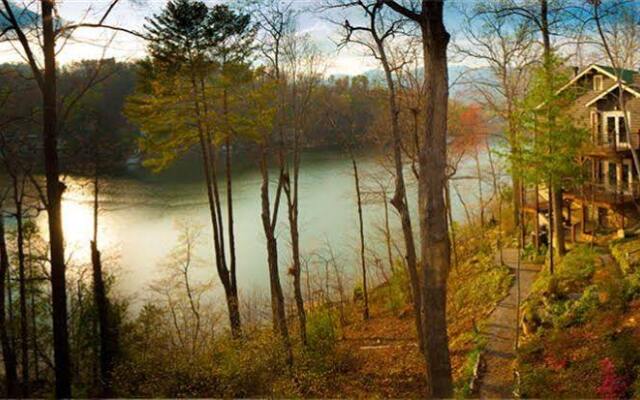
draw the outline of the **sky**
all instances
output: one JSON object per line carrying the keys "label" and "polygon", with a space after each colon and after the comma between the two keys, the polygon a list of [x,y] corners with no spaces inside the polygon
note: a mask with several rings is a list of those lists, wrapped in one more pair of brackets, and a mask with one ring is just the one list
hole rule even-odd
{"label": "sky", "polygon": [[[377,68],[376,61],[365,55],[362,50],[355,48],[337,49],[338,28],[328,20],[329,14],[316,9],[322,0],[294,0],[295,6],[304,10],[298,20],[298,28],[301,32],[308,33],[314,42],[326,56],[327,74],[356,75]],[[143,40],[128,34],[99,29],[85,28],[77,31],[58,54],[59,63],[63,65],[75,61],[105,57],[113,57],[119,60],[134,60],[144,57],[146,52]],[[111,13],[106,23],[141,32],[146,18],[160,12],[167,0],[122,0]],[[99,20],[110,3],[110,0],[58,0],[59,14],[66,22],[95,22]],[[0,62],[17,62],[22,60],[14,44],[0,43]],[[461,24],[461,18],[454,7],[448,7],[445,13],[445,21],[450,32],[455,35],[456,28]],[[224,1],[204,0],[210,4]],[[345,17],[341,15],[333,15],[338,20]],[[13,1],[17,5],[22,5],[22,1]],[[349,18],[358,18],[355,14]],[[225,1],[231,4],[234,1]]]}

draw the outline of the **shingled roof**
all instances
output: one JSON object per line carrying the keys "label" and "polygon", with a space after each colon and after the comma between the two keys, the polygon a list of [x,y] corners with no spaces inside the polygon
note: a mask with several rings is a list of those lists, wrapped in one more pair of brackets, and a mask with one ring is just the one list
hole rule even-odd
{"label": "shingled roof", "polygon": [[600,65],[596,65],[600,68],[617,77],[619,76],[624,83],[631,84],[637,84],[640,78],[640,74],[638,71],[618,68],[618,69],[608,66]]}

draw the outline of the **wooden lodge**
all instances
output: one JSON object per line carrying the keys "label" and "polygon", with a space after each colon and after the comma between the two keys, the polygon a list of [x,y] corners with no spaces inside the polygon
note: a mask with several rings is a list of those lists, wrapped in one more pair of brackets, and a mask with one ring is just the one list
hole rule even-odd
{"label": "wooden lodge", "polygon": [[[590,131],[590,140],[583,150],[579,161],[584,171],[585,181],[578,185],[571,183],[565,187],[563,202],[563,215],[567,232],[574,241],[581,235],[592,235],[599,231],[611,231],[633,227],[640,222],[640,182],[633,163],[633,155],[631,149],[640,149],[640,71],[622,70],[617,72],[612,68],[593,64],[577,72],[574,76],[561,90],[572,88],[577,91],[578,96],[570,112],[578,122]],[[526,192],[525,210],[537,217],[540,225],[548,225],[548,195],[544,189]],[[624,110],[621,109],[619,98],[624,95]],[[631,134],[627,135],[628,127]]]}

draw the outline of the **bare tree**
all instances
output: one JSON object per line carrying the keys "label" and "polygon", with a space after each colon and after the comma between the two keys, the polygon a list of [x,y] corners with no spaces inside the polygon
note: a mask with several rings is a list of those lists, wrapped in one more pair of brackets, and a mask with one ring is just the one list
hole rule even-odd
{"label": "bare tree", "polygon": [[289,143],[290,161],[286,164],[287,169],[283,188],[287,201],[287,206],[292,255],[292,264],[291,272],[293,276],[294,295],[299,324],[299,334],[302,342],[305,346],[307,342],[306,331],[306,316],[301,281],[301,264],[299,232],[299,188],[301,157],[302,147],[304,143],[304,132],[309,122],[309,115],[312,97],[320,81],[322,73],[322,66],[321,55],[312,43],[307,35],[293,34],[286,38],[284,45],[284,65],[289,92],[290,116],[291,122]]}
{"label": "bare tree", "polygon": [[[56,64],[57,55],[56,42],[63,34],[70,34],[76,29],[84,27],[103,28],[108,27],[105,22],[119,0],[113,0],[97,23],[66,24],[58,22],[63,20],[56,14],[56,0],[39,0],[40,14],[36,26],[25,26],[22,22],[21,15],[16,16],[16,8],[7,0],[1,0],[0,15],[9,25],[1,33],[11,39],[17,41],[29,66],[34,79],[42,95],[42,139],[46,186],[46,198],[45,205],[48,217],[50,245],[54,343],[56,393],[56,397],[71,398],[71,372],[68,335],[66,281],[66,271],[64,251],[64,236],[62,224],[61,200],[65,185],[60,181],[60,170],[58,154],[58,139],[61,122],[58,111],[57,77]],[[34,43],[42,44],[40,57],[35,53],[40,50]],[[43,68],[37,61],[41,58],[45,62]],[[72,101],[67,107],[74,106]],[[62,110],[61,116],[68,111]],[[29,8],[23,4],[23,9]]]}
{"label": "bare tree", "polygon": [[[353,25],[347,18],[343,25],[345,33],[343,40],[343,44],[353,43],[365,48],[371,56],[378,60],[383,69],[388,92],[388,106],[391,129],[395,186],[394,194],[390,201],[400,216],[405,247],[405,259],[410,278],[417,330],[420,347],[423,350],[422,319],[419,309],[422,297],[419,283],[416,252],[405,184],[402,135],[399,121],[400,115],[400,108],[394,75],[407,63],[411,55],[393,50],[392,46],[406,46],[407,49],[411,49],[407,36],[407,22],[405,18],[389,12],[380,1],[355,2],[337,1],[332,7],[355,8],[364,15],[364,22],[360,25]],[[399,42],[404,39],[404,43]]]}
{"label": "bare tree", "polygon": [[[261,192],[261,200],[262,210],[261,215],[263,227],[267,241],[267,248],[271,296],[272,314],[274,330],[280,334],[284,344],[288,363],[292,365],[292,354],[285,309],[283,292],[279,274],[278,253],[276,231],[278,212],[286,176],[284,147],[285,127],[285,98],[286,78],[283,71],[284,42],[295,30],[295,12],[291,2],[283,2],[276,0],[266,0],[257,4],[255,9],[261,32],[258,36],[260,43],[260,49],[269,66],[269,72],[277,87],[276,118],[274,132],[263,136],[260,152],[260,167],[262,179]],[[278,160],[278,180],[272,207],[269,191],[269,154],[275,154]]]}

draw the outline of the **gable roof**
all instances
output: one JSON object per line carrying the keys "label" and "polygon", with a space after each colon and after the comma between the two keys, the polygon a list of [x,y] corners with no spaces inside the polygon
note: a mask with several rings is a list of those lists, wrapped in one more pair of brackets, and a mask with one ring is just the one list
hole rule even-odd
{"label": "gable roof", "polygon": [[622,89],[636,96],[636,97],[640,97],[640,94],[637,88],[633,88],[623,83],[622,84],[614,83],[612,86],[600,93],[595,97],[587,102],[584,106],[588,107],[606,96],[613,91],[613,90],[622,86]]}
{"label": "gable roof", "polygon": [[618,69],[612,68],[614,67],[598,65],[598,67],[606,71],[615,79],[619,76],[624,83],[631,84],[634,82],[634,77],[639,73],[636,71],[619,68]]}
{"label": "gable roof", "polygon": [[626,69],[616,69],[608,66],[604,66],[596,64],[592,64],[579,71],[569,82],[559,89],[557,93],[561,92],[572,85],[582,77],[591,71],[595,70],[603,74],[616,81],[618,80],[617,70],[623,83],[629,84],[633,84],[636,77],[640,75],[640,72],[635,71]]}

